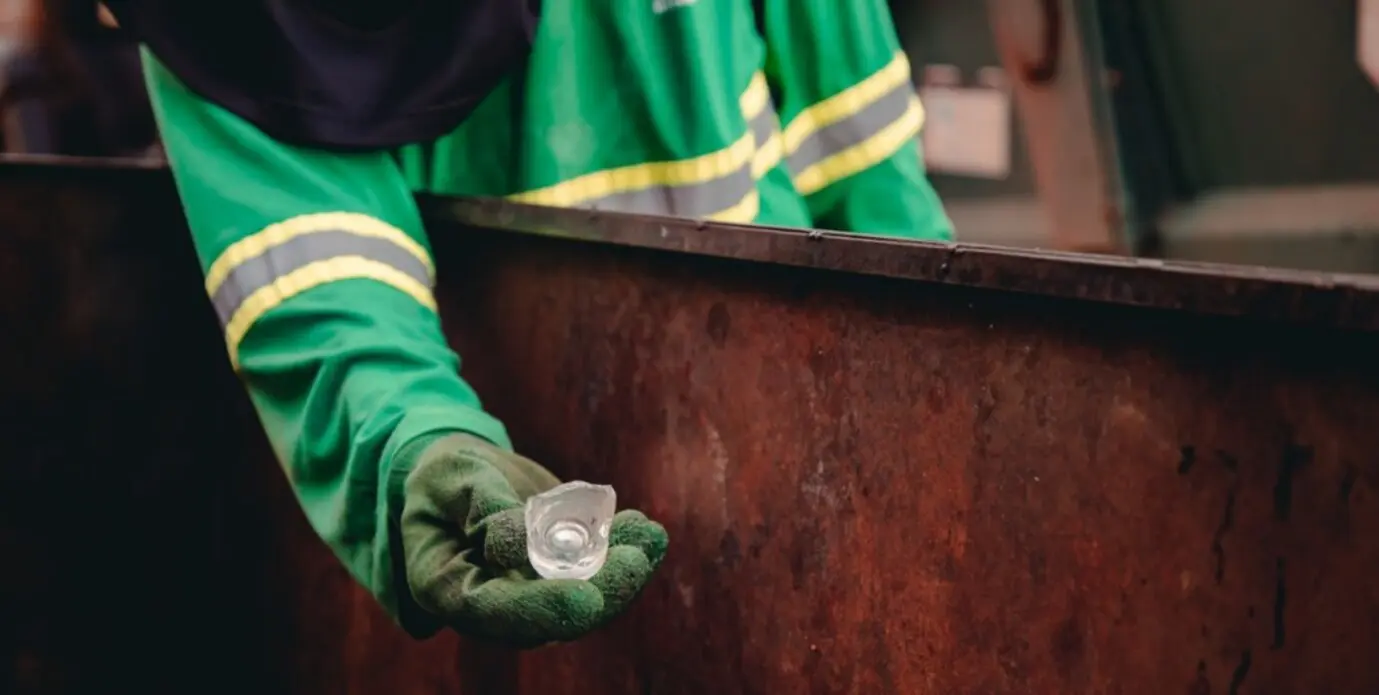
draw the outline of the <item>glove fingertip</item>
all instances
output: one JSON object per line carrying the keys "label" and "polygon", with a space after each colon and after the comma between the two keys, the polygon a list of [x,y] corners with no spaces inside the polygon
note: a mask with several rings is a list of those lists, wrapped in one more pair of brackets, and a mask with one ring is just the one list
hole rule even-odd
{"label": "glove fingertip", "polygon": [[619,546],[610,549],[610,554],[604,566],[590,581],[602,593],[603,609],[599,624],[605,624],[625,612],[649,581],[654,569],[645,555],[639,549],[629,546]]}
{"label": "glove fingertip", "polygon": [[616,512],[612,524],[614,531],[620,527],[644,523],[649,520],[647,516],[639,510],[635,509],[626,509]]}
{"label": "glove fingertip", "polygon": [[603,593],[606,602],[611,595],[623,595],[630,589],[636,591],[649,579],[652,569],[649,561],[645,554],[635,547],[625,545],[610,548],[608,556],[602,568],[589,581]]}
{"label": "glove fingertip", "polygon": [[653,569],[659,565],[667,552],[669,541],[668,535],[663,525],[649,519],[641,513],[634,510],[628,510],[616,516],[610,535],[610,544],[614,546],[631,546],[642,551],[650,563]]}

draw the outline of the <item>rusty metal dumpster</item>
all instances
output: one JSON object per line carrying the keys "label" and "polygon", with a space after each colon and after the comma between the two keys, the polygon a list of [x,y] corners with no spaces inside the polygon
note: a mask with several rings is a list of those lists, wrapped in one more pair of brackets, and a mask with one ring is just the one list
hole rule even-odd
{"label": "rusty metal dumpster", "polygon": [[29,694],[136,692],[633,694],[844,693],[1379,693],[1379,583],[1379,368],[1379,284],[1372,279],[925,244],[516,207],[481,201],[426,200],[439,256],[442,310],[469,377],[524,451],[566,476],[605,481],[669,526],[673,548],[661,575],[629,616],[583,642],[516,655],[445,637],[417,644],[393,628],[307,529],[228,367],[164,170],[12,165],[0,168],[0,371],[0,567],[0,691]]}

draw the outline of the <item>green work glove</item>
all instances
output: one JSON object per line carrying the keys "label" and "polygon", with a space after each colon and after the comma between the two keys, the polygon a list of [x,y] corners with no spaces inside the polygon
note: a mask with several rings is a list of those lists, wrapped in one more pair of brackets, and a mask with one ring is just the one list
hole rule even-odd
{"label": "green work glove", "polygon": [[610,534],[610,548],[605,565],[589,581],[540,579],[527,559],[524,501],[559,484],[553,475],[535,462],[466,434],[443,437],[423,451],[405,482],[400,527],[407,583],[418,606],[462,635],[524,648],[575,639],[609,622],[632,603],[662,560],[669,542],[663,527],[637,511],[625,510],[615,515]]}

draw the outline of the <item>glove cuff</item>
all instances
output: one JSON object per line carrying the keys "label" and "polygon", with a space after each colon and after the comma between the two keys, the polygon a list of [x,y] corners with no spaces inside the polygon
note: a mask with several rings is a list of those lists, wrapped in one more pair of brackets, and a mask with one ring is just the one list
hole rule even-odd
{"label": "glove cuff", "polygon": [[440,620],[419,606],[412,595],[406,573],[405,555],[401,532],[400,521],[403,505],[402,489],[407,476],[420,458],[428,449],[456,431],[438,431],[418,437],[400,448],[390,464],[385,482],[387,499],[387,525],[390,538],[390,570],[393,576],[392,586],[396,587],[396,615],[398,623],[408,634],[417,639],[426,639],[444,627]]}
{"label": "glove cuff", "polygon": [[[401,534],[400,521],[403,509],[405,480],[416,466],[433,448],[454,446],[453,437],[465,435],[480,437],[500,448],[510,449],[511,445],[501,423],[484,413],[474,413],[483,417],[463,418],[457,423],[452,411],[449,425],[437,426],[437,417],[421,417],[427,414],[409,412],[394,432],[393,440],[400,443],[391,456],[385,456],[386,466],[383,477],[383,489],[389,549],[389,571],[392,576],[393,598],[398,624],[414,638],[423,639],[431,636],[444,626],[434,615],[419,606],[412,595],[406,572],[405,554]],[[424,425],[420,420],[432,426],[423,430]]]}

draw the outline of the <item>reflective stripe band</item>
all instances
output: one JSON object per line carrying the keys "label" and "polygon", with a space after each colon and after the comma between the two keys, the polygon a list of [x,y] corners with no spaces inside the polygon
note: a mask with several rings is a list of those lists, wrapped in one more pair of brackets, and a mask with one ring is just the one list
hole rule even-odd
{"label": "reflective stripe band", "polygon": [[765,108],[755,115],[749,118],[749,128],[753,134],[758,147],[769,140],[771,136],[779,133],[779,122],[778,115],[773,102],[768,98]]}
{"label": "reflective stripe band", "polygon": [[755,180],[749,167],[745,165],[729,175],[692,186],[660,186],[611,195],[577,206],[581,208],[654,215],[672,215],[684,217],[706,218],[739,201],[755,187]]}
{"label": "reflective stripe band", "polygon": [[341,229],[357,235],[385,239],[402,248],[426,265],[429,274],[434,276],[434,269],[429,254],[420,244],[396,227],[374,217],[358,213],[338,212],[326,212],[301,215],[273,224],[232,244],[215,260],[207,271],[205,283],[208,295],[214,296],[231,270],[247,260],[264,253],[267,248],[284,243],[297,236],[322,230]]}
{"label": "reflective stripe band", "polygon": [[[685,160],[645,163],[599,171],[570,179],[554,185],[509,196],[512,201],[538,205],[745,222],[755,218],[757,204],[754,197],[759,156],[758,126],[769,121],[771,130],[777,130],[775,110],[771,105],[769,89],[764,75],[757,71],[738,100],[742,114],[749,124],[748,132],[727,148]],[[749,209],[751,217],[741,218]]]}
{"label": "reflective stripe band", "polygon": [[726,222],[747,223],[753,221],[758,215],[760,208],[759,191],[755,187],[740,201],[732,206],[707,216],[707,219],[718,222]]}
{"label": "reflective stripe band", "polygon": [[230,246],[207,271],[207,289],[223,327],[232,365],[239,367],[239,346],[250,329],[264,314],[303,292],[322,285],[347,279],[369,279],[397,289],[433,311],[436,305],[430,289],[434,276],[432,261],[423,247],[398,229],[375,218],[353,213],[323,213],[297,217],[271,226]]}
{"label": "reflective stripe band", "polygon": [[396,269],[422,286],[431,285],[429,269],[410,253],[387,240],[357,235],[347,230],[326,230],[298,236],[272,248],[232,269],[211,299],[222,323],[228,325],[235,313],[252,294],[273,284],[278,278],[317,262],[343,257],[359,257],[375,261]]}
{"label": "reflective stripe band", "polygon": [[867,105],[848,118],[830,124],[809,134],[787,157],[787,165],[793,177],[798,177],[806,170],[824,160],[859,145],[906,115],[915,96],[913,88],[906,82]]}
{"label": "reflective stripe band", "polygon": [[356,256],[348,256],[312,263],[277,278],[269,285],[255,292],[248,297],[225,326],[225,335],[232,366],[239,368],[239,346],[251,327],[265,314],[288,300],[313,288],[339,281],[354,279],[366,279],[378,282],[403,292],[428,309],[435,311],[437,306],[429,288],[397,270],[376,261]]}
{"label": "reflective stripe band", "polygon": [[[674,187],[690,187],[732,175],[750,162],[755,149],[753,137],[750,131],[728,148],[690,159],[668,162],[653,162],[606,170],[568,180],[555,186],[510,196],[513,201],[555,207],[596,208],[614,210],[620,209],[601,204],[603,200],[628,192],[640,192],[647,189],[666,189]],[[694,211],[672,209],[659,213],[689,215]],[[671,200],[666,194],[661,193],[661,200]]]}
{"label": "reflective stripe band", "polygon": [[897,52],[890,63],[876,72],[854,85],[805,109],[793,117],[783,132],[785,154],[789,156],[808,138],[816,131],[836,122],[849,118],[897,88],[910,85],[910,66],[903,52]]}
{"label": "reflective stripe band", "polygon": [[900,118],[887,125],[870,137],[854,146],[832,155],[808,167],[793,177],[796,190],[807,197],[831,184],[868,169],[889,158],[907,146],[917,147],[916,138],[924,121],[924,112],[917,97],[911,94],[909,101],[909,107]]}
{"label": "reflective stripe band", "polygon": [[756,116],[750,119],[749,125],[754,137],[757,148],[752,164],[752,174],[754,179],[761,179],[767,172],[778,164],[782,156],[782,141],[778,113],[768,94],[765,106]]}
{"label": "reflective stripe band", "polygon": [[758,71],[753,74],[748,86],[739,99],[740,110],[744,117],[751,121],[766,110],[771,98],[768,82],[762,72]]}
{"label": "reflective stripe band", "polygon": [[910,65],[902,52],[898,52],[887,65],[858,83],[803,110],[786,125],[782,133],[783,149],[797,192],[807,196],[835,182],[871,167],[893,155],[914,139],[923,123],[924,114],[910,82]]}

